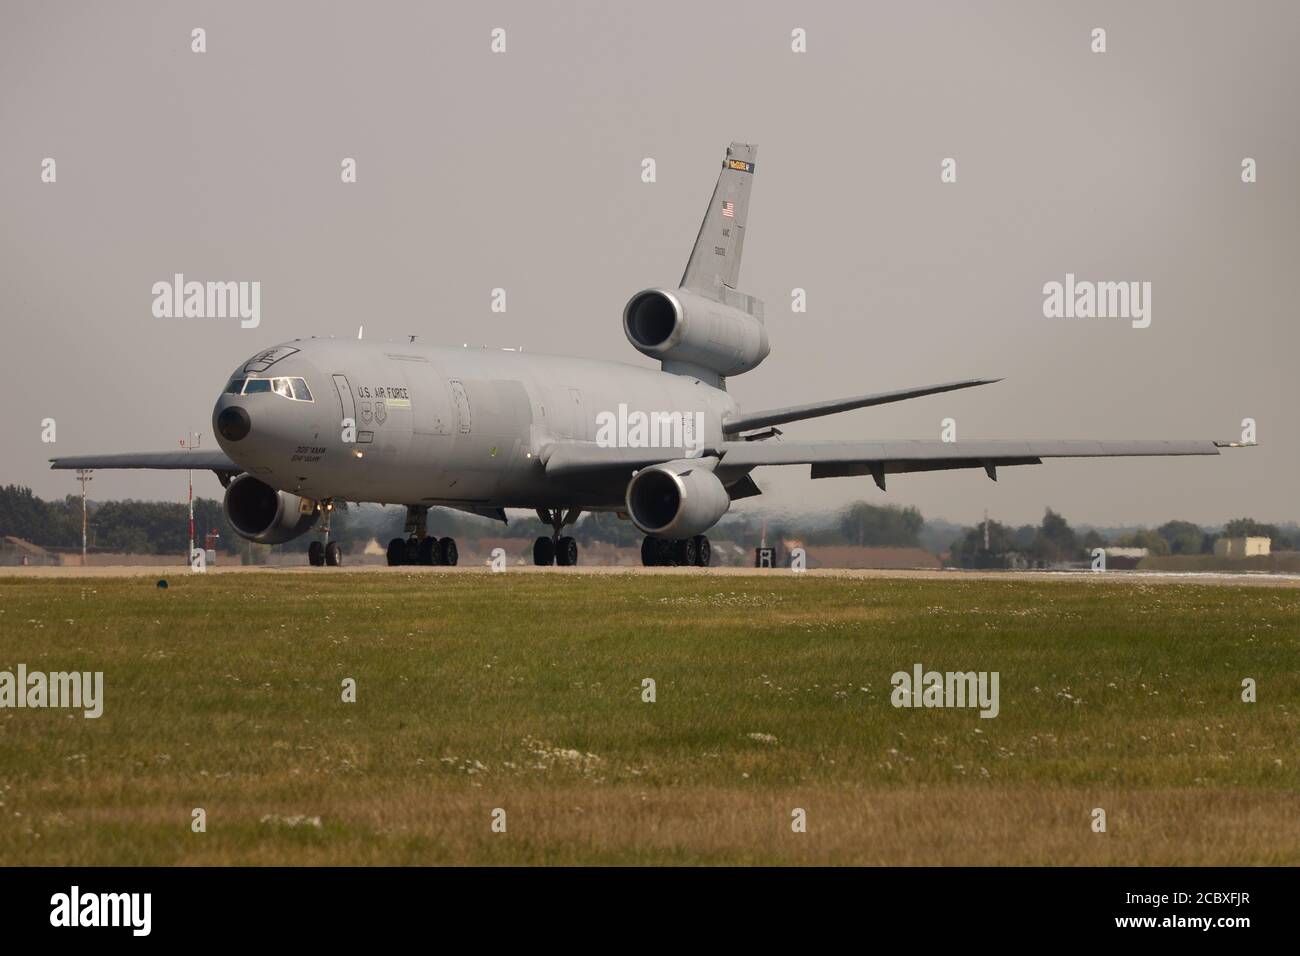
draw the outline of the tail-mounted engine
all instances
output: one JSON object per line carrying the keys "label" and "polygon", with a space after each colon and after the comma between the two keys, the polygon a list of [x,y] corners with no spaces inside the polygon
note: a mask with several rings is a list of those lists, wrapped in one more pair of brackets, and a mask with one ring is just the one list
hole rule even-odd
{"label": "tail-mounted engine", "polygon": [[234,530],[246,539],[263,544],[279,544],[293,539],[308,531],[315,523],[319,515],[319,508],[311,500],[279,491],[246,473],[234,479],[227,488],[224,500],[224,512]]}
{"label": "tail-mounted engine", "polygon": [[661,360],[665,371],[698,376],[710,379],[743,373],[757,367],[769,353],[768,337],[762,318],[761,301],[727,289],[727,302],[716,301],[684,288],[675,290],[649,289],[635,294],[626,305],[623,318],[625,334],[632,345],[645,355]]}

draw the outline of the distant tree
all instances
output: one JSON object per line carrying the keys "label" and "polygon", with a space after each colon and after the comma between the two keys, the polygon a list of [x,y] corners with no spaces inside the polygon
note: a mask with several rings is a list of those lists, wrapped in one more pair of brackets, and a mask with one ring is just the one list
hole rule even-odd
{"label": "distant tree", "polygon": [[840,529],[847,543],[863,546],[917,547],[924,520],[919,510],[914,507],[903,508],[895,505],[879,506],[864,502],[857,502],[846,509],[840,520]]}
{"label": "distant tree", "polygon": [[594,512],[576,526],[572,534],[581,544],[586,545],[599,541],[608,542],[620,547],[639,546],[643,538],[642,532],[629,520],[619,519],[615,514],[607,512]]}
{"label": "distant tree", "polygon": [[1161,538],[1167,543],[1169,554],[1195,554],[1200,552],[1204,533],[1198,525],[1190,522],[1179,520],[1172,520],[1158,527],[1157,531]]}
{"label": "distant tree", "polygon": [[1039,529],[1035,526],[1026,524],[1019,527],[1012,531],[1010,541],[1012,550],[1025,553],[1031,553]]}
{"label": "distant tree", "polygon": [[[962,537],[953,542],[951,553],[952,562],[963,567],[976,568],[1001,567],[1006,563],[1005,555],[1012,550],[1010,528],[996,521],[987,521],[966,530]],[[985,547],[986,523],[988,547]]]}
{"label": "distant tree", "polygon": [[1035,558],[1051,563],[1068,561],[1078,559],[1081,551],[1076,535],[1062,516],[1048,508],[1034,541],[1032,551]]}
{"label": "distant tree", "polygon": [[1223,537],[1265,537],[1274,538],[1279,536],[1277,529],[1274,525],[1261,523],[1249,518],[1239,518],[1228,522],[1223,528]]}
{"label": "distant tree", "polygon": [[[49,503],[35,496],[29,487],[15,485],[0,486],[0,534],[22,538],[38,545],[50,547],[70,546],[80,542],[81,516],[80,496],[68,498],[68,503]],[[71,501],[75,501],[75,525],[72,516]]]}
{"label": "distant tree", "polygon": [[1118,547],[1145,548],[1152,555],[1167,555],[1170,550],[1168,542],[1156,531],[1144,528],[1140,528],[1133,532],[1117,539],[1115,543]]}

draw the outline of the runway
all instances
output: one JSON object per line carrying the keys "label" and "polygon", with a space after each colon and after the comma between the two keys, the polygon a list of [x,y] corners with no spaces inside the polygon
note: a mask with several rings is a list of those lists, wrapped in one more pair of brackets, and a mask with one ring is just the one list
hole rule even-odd
{"label": "runway", "polygon": [[[515,564],[499,574],[586,576],[598,575],[629,576],[649,575],[730,578],[798,577],[811,579],[840,578],[874,580],[902,579],[957,582],[979,580],[1007,581],[1124,583],[1133,585],[1188,584],[1291,588],[1300,588],[1300,575],[1288,574],[1199,572],[1083,571],[975,571],[955,569],[813,569],[797,572],[784,568],[762,570],[748,567],[659,567],[609,566],[541,567]],[[209,567],[204,575],[275,575],[298,574],[325,575],[450,575],[495,573],[486,565],[463,565],[456,567],[361,564],[319,568],[291,565],[230,565]],[[68,579],[145,577],[164,578],[197,574],[184,566],[19,566],[0,569],[0,577]]]}

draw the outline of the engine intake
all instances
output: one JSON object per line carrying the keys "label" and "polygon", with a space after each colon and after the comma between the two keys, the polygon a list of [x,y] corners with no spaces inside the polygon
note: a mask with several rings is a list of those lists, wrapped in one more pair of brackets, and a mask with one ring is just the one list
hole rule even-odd
{"label": "engine intake", "polygon": [[234,530],[246,539],[263,544],[277,544],[286,542],[303,534],[315,524],[319,511],[314,506],[307,514],[300,511],[304,498],[279,491],[246,473],[234,479],[227,488],[223,506],[225,514]]}
{"label": "engine intake", "polygon": [[[645,355],[661,360],[670,371],[673,366],[697,367],[723,376],[739,374],[757,367],[769,353],[767,334],[761,318],[749,311],[709,299],[686,289],[650,289],[636,293],[625,306],[623,322],[626,336],[631,344]],[[761,310],[761,304],[748,297],[736,296],[752,310]]]}
{"label": "engine intake", "polygon": [[627,509],[635,525],[644,533],[674,539],[680,539],[703,533],[715,524],[730,508],[730,496],[720,480],[697,460],[682,459],[642,469],[629,483],[626,494]]}

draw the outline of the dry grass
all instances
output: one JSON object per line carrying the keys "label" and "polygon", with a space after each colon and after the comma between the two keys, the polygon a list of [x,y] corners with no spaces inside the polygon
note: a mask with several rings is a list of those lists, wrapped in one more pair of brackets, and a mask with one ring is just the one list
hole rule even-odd
{"label": "dry grass", "polygon": [[[1296,759],[1300,597],[1293,589],[1080,581],[843,579],[774,575],[734,577],[429,574],[174,576],[164,592],[147,579],[0,579],[0,668],[104,670],[107,702],[99,721],[54,711],[0,710],[0,858],[8,863],[169,864],[521,863],[1240,864],[1300,862],[1300,770]],[[893,709],[888,677],[920,661],[926,668],[1000,671],[1001,716],[981,721],[973,711]],[[1240,702],[1241,678],[1259,682],[1259,703]],[[1091,832],[1091,808],[1107,809],[1108,833]],[[343,677],[357,679],[358,703],[339,700]],[[207,833],[190,832],[191,808],[207,810]],[[791,833],[792,808],[808,811],[808,833]],[[507,833],[490,831],[492,808],[506,808]],[[656,679],[658,702],[641,702],[642,678]]]}

